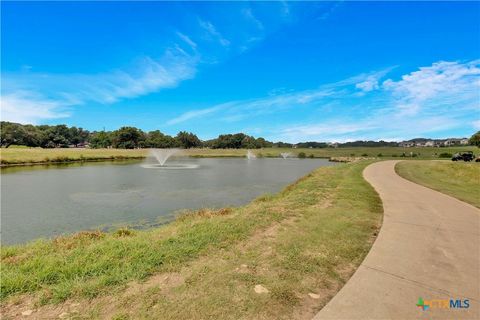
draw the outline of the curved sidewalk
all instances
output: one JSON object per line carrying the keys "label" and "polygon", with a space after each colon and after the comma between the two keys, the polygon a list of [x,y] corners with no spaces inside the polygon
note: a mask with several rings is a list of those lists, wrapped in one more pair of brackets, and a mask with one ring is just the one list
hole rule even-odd
{"label": "curved sidewalk", "polygon": [[[365,259],[352,277],[335,297],[316,315],[315,319],[480,319],[480,210],[454,198],[406,180],[397,175],[393,168],[398,161],[382,161],[368,166],[363,173],[365,178],[378,192],[383,202],[384,212],[384,221],[378,237]],[[420,296],[425,300],[450,299],[468,299],[470,308],[439,308],[435,306],[424,311],[416,305]]]}

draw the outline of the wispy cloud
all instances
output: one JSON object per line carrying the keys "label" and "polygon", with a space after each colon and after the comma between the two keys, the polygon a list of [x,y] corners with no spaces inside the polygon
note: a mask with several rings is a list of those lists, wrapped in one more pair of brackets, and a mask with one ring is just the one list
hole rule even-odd
{"label": "wispy cloud", "polygon": [[191,38],[184,34],[180,32],[176,32],[177,36],[181,39],[192,48],[195,49],[197,48],[197,43],[192,40]]}
{"label": "wispy cloud", "polygon": [[251,8],[244,8],[242,11],[242,13],[246,19],[254,24],[259,30],[263,30],[264,29],[264,25],[263,24],[253,13]]}
{"label": "wispy cloud", "polygon": [[4,95],[1,98],[1,121],[8,121],[20,123],[35,123],[39,120],[60,118],[64,118],[70,115],[65,104],[57,101],[47,99],[35,93],[26,91],[16,91],[16,92]]}
{"label": "wispy cloud", "polygon": [[2,100],[2,120],[34,123],[46,119],[51,119],[69,116],[61,109],[90,102],[106,104],[111,104],[124,99],[133,98],[168,88],[176,87],[181,81],[192,78],[196,73],[197,58],[174,48],[167,50],[161,59],[155,61],[149,57],[144,57],[128,70],[114,70],[110,72],[97,74],[52,74],[25,72],[17,74],[2,74]]}
{"label": "wispy cloud", "polygon": [[348,140],[348,134],[354,134],[356,135],[378,129],[378,125],[371,123],[347,123],[336,121],[330,121],[322,124],[316,124],[293,126],[285,128],[280,132],[279,138],[290,141],[303,141],[320,137],[324,137],[324,140],[330,140],[333,136],[342,138]]}
{"label": "wispy cloud", "polygon": [[203,109],[190,111],[182,114],[181,116],[174,118],[168,121],[167,124],[170,125],[177,124],[183,122],[200,117],[219,111],[225,105],[219,105],[214,107]]}
{"label": "wispy cloud", "polygon": [[[204,109],[195,110],[180,115],[168,124],[176,124],[202,119],[209,123],[238,122],[247,119],[251,122],[282,113],[295,117],[302,112],[305,117],[302,122],[289,121],[268,127],[263,127],[263,135],[273,140],[281,140],[295,142],[306,139],[326,141],[348,141],[358,139],[405,139],[423,135],[438,134],[449,130],[468,127],[475,128],[479,127],[480,95],[480,77],[479,60],[463,62],[438,62],[399,77],[399,80],[390,79],[382,81],[395,67],[391,67],[375,72],[365,73],[339,81],[322,85],[316,89],[293,92],[273,90],[270,94],[262,98],[234,101]],[[465,122],[476,114],[478,119]]]}
{"label": "wispy cloud", "polygon": [[205,30],[208,37],[213,40],[217,40],[222,46],[227,47],[230,45],[230,41],[223,37],[223,36],[211,22],[202,20],[203,19],[199,19],[199,25]]}
{"label": "wispy cloud", "polygon": [[389,79],[383,83],[383,88],[391,92],[396,100],[396,105],[403,115],[413,115],[429,107],[428,102],[432,100],[444,100],[455,102],[463,101],[466,104],[476,101],[478,102],[480,86],[480,59],[463,63],[457,61],[453,62],[447,62],[443,61],[437,62],[427,67],[422,67],[417,71],[404,75],[400,80],[396,81]]}
{"label": "wispy cloud", "polygon": [[[479,60],[465,62],[439,62],[402,76],[398,81],[388,79],[381,85],[372,77],[367,77],[364,82],[360,82],[355,86],[364,91],[377,90],[382,97],[381,107],[374,109],[364,117],[351,118],[347,116],[332,116],[329,120],[319,124],[308,124],[292,125],[279,130],[275,138],[290,141],[297,141],[307,139],[334,141],[342,142],[360,139],[378,139],[395,140],[406,139],[445,132],[453,129],[480,128],[480,77]],[[472,122],[464,121],[476,115],[477,119]],[[370,103],[376,99],[365,103]]]}
{"label": "wispy cloud", "polygon": [[[340,81],[323,85],[316,89],[296,92],[291,92],[276,94],[286,90],[282,89],[281,91],[275,90],[271,90],[267,96],[260,98],[236,101],[232,101],[204,109],[199,109],[185,113],[168,122],[168,124],[176,124],[208,116],[214,116],[218,119],[228,122],[239,121],[248,118],[256,117],[274,113],[284,110],[289,110],[293,108],[308,105],[325,102],[324,99],[340,98],[353,91],[357,92],[355,86],[366,81],[373,81],[370,79],[381,79],[391,68],[383,70],[359,75]],[[221,111],[221,117],[214,114]]]}
{"label": "wispy cloud", "polygon": [[418,118],[414,120],[408,118],[398,119],[393,112],[381,115],[374,114],[363,119],[341,118],[335,118],[324,122],[320,124],[294,125],[274,129],[276,133],[272,134],[271,139],[291,142],[295,142],[309,140],[339,142],[345,142],[359,140],[376,140],[397,141],[449,130],[462,125],[463,121],[455,117],[440,116],[424,117]]}

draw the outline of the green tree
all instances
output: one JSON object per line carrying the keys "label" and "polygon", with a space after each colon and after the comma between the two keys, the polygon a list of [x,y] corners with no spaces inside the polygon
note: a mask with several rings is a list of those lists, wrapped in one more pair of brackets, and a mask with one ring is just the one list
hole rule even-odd
{"label": "green tree", "polygon": [[186,148],[200,147],[202,144],[201,140],[194,134],[189,132],[183,131],[182,131],[177,134],[176,139],[181,147]]}
{"label": "green tree", "polygon": [[69,142],[72,144],[77,148],[78,144],[83,143],[87,140],[89,136],[89,132],[80,128],[75,127],[71,127],[70,129],[69,127]]}
{"label": "green tree", "polygon": [[22,144],[25,132],[22,125],[16,123],[6,122],[1,122],[0,133],[0,140],[1,146],[7,148],[13,144]]}
{"label": "green tree", "polygon": [[95,132],[91,134],[89,139],[90,147],[93,148],[107,148],[111,146],[112,144],[111,133],[109,132],[102,131],[100,132]]}
{"label": "green tree", "polygon": [[470,145],[474,145],[480,148],[480,131],[478,131],[470,137],[469,142]]}
{"label": "green tree", "polygon": [[148,133],[146,138],[145,145],[146,147],[153,148],[166,148],[179,147],[180,145],[178,141],[174,138],[168,135],[163,134],[163,133],[158,130],[156,130]]}
{"label": "green tree", "polygon": [[112,133],[112,144],[114,148],[132,149],[142,147],[144,144],[145,138],[145,134],[140,130],[134,127],[122,127]]}

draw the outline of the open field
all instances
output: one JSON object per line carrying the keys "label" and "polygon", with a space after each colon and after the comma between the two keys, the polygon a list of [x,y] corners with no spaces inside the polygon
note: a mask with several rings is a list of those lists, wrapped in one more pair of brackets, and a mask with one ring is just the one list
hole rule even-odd
{"label": "open field", "polygon": [[480,163],[451,162],[451,161],[411,161],[407,162],[401,162],[396,165],[395,169],[398,174],[403,177],[414,182],[457,198],[480,208]]}
{"label": "open field", "polygon": [[362,162],[320,168],[275,195],[265,195],[243,207],[214,210],[207,209],[182,215],[174,222],[165,226],[145,231],[120,230],[114,233],[86,232],[49,241],[39,241],[25,245],[5,247],[1,250],[2,281],[1,286],[2,311],[5,319],[18,317],[23,311],[33,310],[32,316],[40,318],[58,318],[61,313],[64,317],[89,318],[207,319],[216,318],[308,319],[321,309],[349,278],[368,252],[380,228],[383,210],[378,195],[362,177],[362,171],[370,162]]}
{"label": "open field", "polygon": [[2,148],[0,152],[0,161],[2,165],[20,164],[47,163],[81,161],[98,161],[105,160],[136,159],[143,158],[148,154],[147,150],[139,149],[97,149],[75,148],[59,148],[53,149],[31,148],[11,148]]}
{"label": "open field", "polygon": [[[67,162],[76,161],[93,161],[142,158],[148,155],[148,149],[85,149],[77,148],[55,149],[27,148],[11,148],[2,148],[0,154],[0,161],[2,165],[42,163]],[[402,157],[404,153],[407,159],[411,158],[420,159],[437,159],[443,153],[447,153],[452,154],[460,151],[471,150],[478,153],[478,149],[470,146],[462,147],[449,147],[443,148],[423,147],[413,148],[391,147],[381,147],[323,148],[311,149],[273,148],[257,149],[252,151],[259,157],[279,157],[281,152],[291,152],[293,157],[302,152],[308,157],[330,158],[333,157],[364,157],[395,158]],[[245,157],[247,150],[243,149],[189,149],[181,151],[181,154],[193,157]]]}

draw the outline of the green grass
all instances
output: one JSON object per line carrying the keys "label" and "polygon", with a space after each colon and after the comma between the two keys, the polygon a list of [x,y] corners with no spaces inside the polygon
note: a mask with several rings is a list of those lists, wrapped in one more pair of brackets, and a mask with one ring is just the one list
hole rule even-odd
{"label": "green grass", "polygon": [[43,163],[54,163],[80,161],[92,161],[130,159],[137,159],[146,157],[149,151],[138,149],[133,150],[117,149],[95,149],[73,148],[43,149],[41,148],[1,148],[0,155],[0,163],[3,165],[26,164]]}
{"label": "green grass", "polygon": [[[120,231],[115,233],[85,232],[51,241],[39,241],[24,245],[3,247],[1,253],[1,299],[9,312],[31,301],[40,305],[36,315],[55,316],[48,313],[50,304],[63,304],[66,299],[80,302],[83,318],[146,318],[150,319],[209,318],[237,319],[242,318],[288,319],[314,315],[347,280],[368,252],[381,224],[382,210],[381,201],[373,189],[362,177],[362,171],[370,161],[320,168],[286,188],[280,194],[263,196],[243,207],[217,210],[202,210],[183,215],[171,224],[146,231]],[[253,289],[259,283],[270,291],[266,294],[256,294]],[[319,294],[322,299],[314,300],[307,295],[312,292]],[[168,277],[179,280],[174,285],[167,281]]]}
{"label": "green grass", "polygon": [[[53,149],[31,148],[11,148],[1,148],[0,153],[0,162],[3,166],[8,165],[42,163],[69,162],[76,161],[94,161],[124,159],[134,159],[143,158],[148,155],[148,149],[134,149],[130,150],[120,149],[89,149],[75,148]],[[404,153],[407,159],[437,159],[441,153],[449,153],[453,154],[460,151],[473,150],[473,147],[465,147],[430,148],[426,147],[411,148],[391,147],[378,147],[366,148],[362,147],[342,148],[301,149],[283,148],[269,148],[252,150],[259,157],[280,157],[280,153],[285,152],[291,152],[294,157],[301,153],[305,153],[306,157],[324,158],[337,157],[367,157],[390,158],[401,158]],[[247,150],[241,149],[189,149],[181,152],[184,156],[199,157],[245,157]],[[416,156],[410,158],[411,154]]]}
{"label": "green grass", "polygon": [[397,164],[395,168],[397,173],[401,176],[407,179],[430,188],[452,196],[480,208],[480,163],[450,162],[452,161],[410,161],[408,162],[401,162]]}

